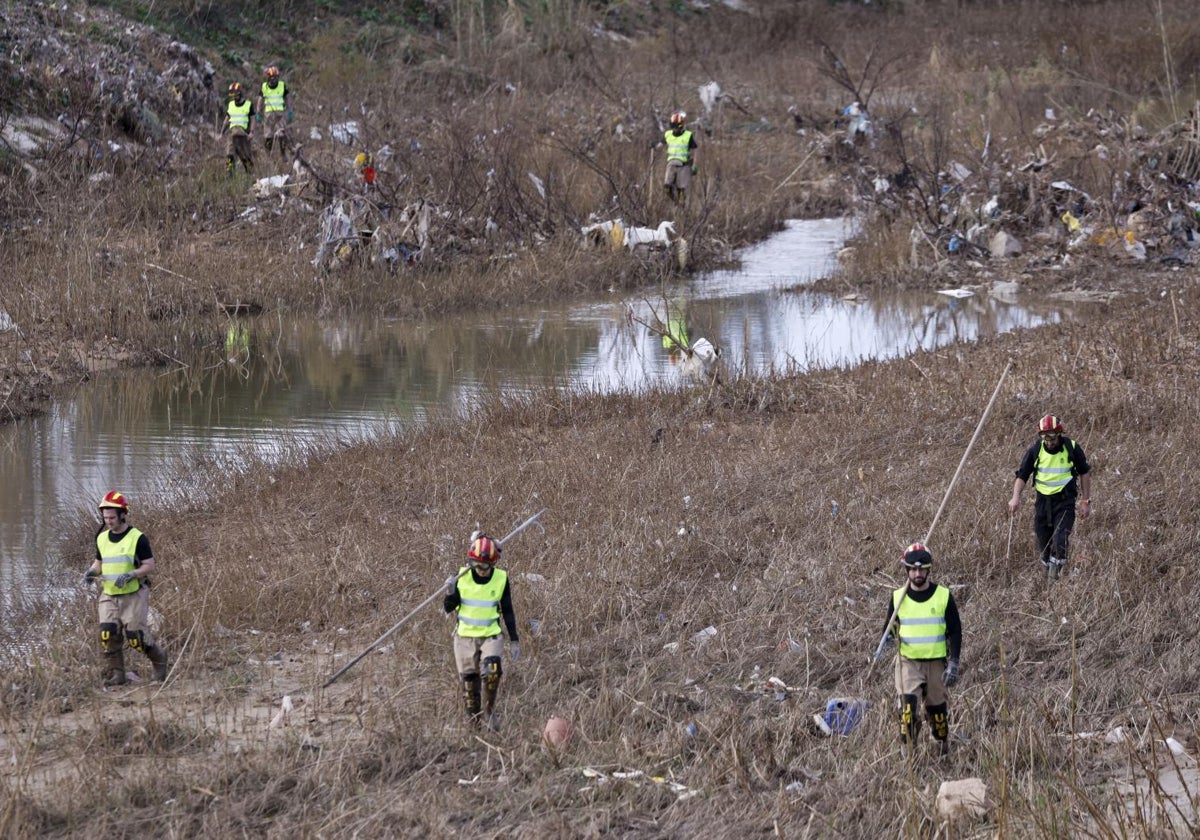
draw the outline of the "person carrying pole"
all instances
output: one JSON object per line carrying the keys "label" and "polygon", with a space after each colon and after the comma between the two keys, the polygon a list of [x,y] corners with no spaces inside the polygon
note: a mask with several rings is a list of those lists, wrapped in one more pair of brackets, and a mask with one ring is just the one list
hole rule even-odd
{"label": "person carrying pole", "polygon": [[1038,425],[1039,439],[1027,449],[1018,468],[1009,504],[1010,516],[1015,514],[1020,506],[1022,491],[1032,477],[1036,495],[1034,510],[1034,527],[1040,558],[1050,580],[1057,579],[1068,558],[1069,541],[1076,519],[1075,502],[1079,498],[1079,520],[1086,519],[1090,514],[1090,466],[1082,449],[1077,442],[1064,435],[1064,426],[1056,415],[1049,414],[1042,417]]}
{"label": "person carrying pole", "polygon": [[503,639],[499,622],[502,616],[511,644],[511,658],[514,663],[520,659],[520,646],[507,571],[497,567],[502,547],[486,534],[478,531],[472,534],[468,554],[468,564],[447,580],[443,607],[446,613],[457,612],[457,622],[453,640],[453,648],[458,672],[462,679],[464,708],[468,721],[477,726],[482,718],[491,729],[496,729],[495,703],[502,674]]}
{"label": "person carrying pole", "polygon": [[934,740],[939,744],[941,755],[947,755],[949,747],[948,700],[946,689],[954,686],[958,680],[962,635],[960,616],[952,594],[947,587],[931,582],[932,555],[923,543],[913,543],[904,550],[900,561],[907,574],[906,585],[893,591],[884,632],[884,642],[874,656],[877,660],[882,654],[883,647],[893,642],[898,634],[899,647],[895,670],[895,681],[898,698],[901,741],[910,755],[919,733],[918,702],[923,702]]}

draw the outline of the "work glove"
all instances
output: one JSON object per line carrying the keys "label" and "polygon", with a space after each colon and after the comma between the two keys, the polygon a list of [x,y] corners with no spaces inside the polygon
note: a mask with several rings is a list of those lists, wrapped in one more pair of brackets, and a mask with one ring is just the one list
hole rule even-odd
{"label": "work glove", "polygon": [[690,166],[690,170],[692,175],[696,175],[697,173],[697,166],[694,162]]}
{"label": "work glove", "polygon": [[447,596],[453,595],[456,590],[457,577],[451,576],[446,579],[445,584],[445,591]]}
{"label": "work glove", "polygon": [[134,577],[131,573],[123,573],[117,577],[114,583],[117,588],[122,588],[128,585]]}
{"label": "work glove", "polygon": [[88,569],[83,576],[83,581],[85,585],[90,585],[96,582],[96,581],[99,576],[99,572],[94,569]]}
{"label": "work glove", "polygon": [[286,120],[289,124],[294,121],[294,111],[289,108],[286,113]]}
{"label": "work glove", "polygon": [[256,113],[255,116],[255,121],[259,123],[261,123],[263,119],[263,117],[261,113]]}
{"label": "work glove", "polygon": [[521,650],[519,642],[511,642],[510,653],[510,658],[513,663],[520,661]]}
{"label": "work glove", "polygon": [[951,658],[947,662],[943,677],[944,686],[948,688],[952,687],[957,683],[959,675],[959,663],[957,659]]}

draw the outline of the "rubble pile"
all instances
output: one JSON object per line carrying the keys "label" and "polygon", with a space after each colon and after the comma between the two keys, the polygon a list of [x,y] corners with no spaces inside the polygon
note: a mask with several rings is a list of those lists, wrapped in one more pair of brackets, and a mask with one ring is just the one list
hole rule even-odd
{"label": "rubble pile", "polygon": [[1200,252],[1200,135],[1192,118],[1152,135],[1135,124],[1093,111],[1081,119],[1057,118],[1048,110],[1047,119],[1032,132],[1038,146],[1019,157],[1009,149],[987,148],[969,165],[953,159],[936,172],[918,173],[907,167],[889,173],[871,164],[872,150],[862,148],[853,165],[858,205],[864,208],[870,230],[870,219],[911,220],[909,263],[912,268],[943,273],[1004,265],[1017,271],[1061,268],[1081,260],[1192,265]]}

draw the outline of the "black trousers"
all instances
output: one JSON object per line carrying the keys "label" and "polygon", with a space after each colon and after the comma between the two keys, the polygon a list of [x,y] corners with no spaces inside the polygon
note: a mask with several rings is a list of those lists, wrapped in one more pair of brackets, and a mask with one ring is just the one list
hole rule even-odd
{"label": "black trousers", "polygon": [[1038,544],[1041,560],[1045,565],[1052,556],[1064,564],[1068,556],[1069,540],[1075,521],[1075,497],[1064,492],[1051,495],[1038,494],[1034,509],[1034,529]]}

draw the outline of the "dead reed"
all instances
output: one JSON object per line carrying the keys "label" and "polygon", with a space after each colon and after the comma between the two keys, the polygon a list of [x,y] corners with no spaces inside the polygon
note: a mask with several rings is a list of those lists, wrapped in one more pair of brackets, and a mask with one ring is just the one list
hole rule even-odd
{"label": "dead reed", "polygon": [[[1188,514],[1196,403],[1192,288],[1175,299],[1122,300],[1090,324],[1063,324],[847,371],[763,381],[737,380],[714,390],[608,397],[568,394],[484,401],[473,418],[299,462],[193,474],[198,483],[223,489],[138,515],[163,564],[155,595],[177,663],[172,684],[120,704],[97,692],[90,607],[76,603],[47,640],[55,656],[12,665],[5,695],[5,745],[21,758],[6,787],[6,832],[123,833],[152,822],[160,832],[339,833],[408,836],[463,833],[676,836],[772,831],[853,836],[934,834],[933,781],[979,775],[994,796],[986,826],[1010,836],[1160,836],[1195,823],[1189,806],[1150,786],[1138,806],[1121,782],[1150,778],[1170,764],[1161,742],[1168,736],[1194,750],[1196,721],[1191,626],[1197,592],[1187,567],[1195,539]],[[865,666],[884,620],[899,547],[925,533],[1003,365],[1017,362],[932,537],[936,579],[953,586],[965,620],[964,682],[952,695],[953,756],[941,762],[921,755],[911,776],[895,742],[889,674]],[[543,506],[547,532],[523,534],[505,553],[523,634],[524,660],[505,664],[501,733],[462,729],[445,619],[434,605],[328,690],[316,686],[431,591],[460,563],[466,533],[477,524],[498,533]],[[1068,574],[1051,589],[1033,556],[1027,506],[1010,533],[1006,504],[1016,460],[1043,412],[1058,412],[1093,461],[1095,516],[1078,527]],[[808,722],[830,696],[860,696],[873,704],[867,721],[847,739],[819,737]],[[549,714],[570,718],[577,733],[561,753],[543,753],[537,735]],[[100,788],[87,780],[102,763],[123,768],[123,780]],[[82,523],[63,551],[73,559],[86,552],[90,525]],[[285,727],[270,726],[285,694],[297,703]],[[762,683],[770,675],[789,685],[781,700]],[[1131,740],[1106,746],[1101,737],[1120,726]],[[703,643],[692,638],[708,625],[718,632]]]}

